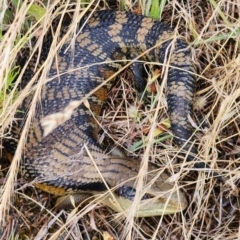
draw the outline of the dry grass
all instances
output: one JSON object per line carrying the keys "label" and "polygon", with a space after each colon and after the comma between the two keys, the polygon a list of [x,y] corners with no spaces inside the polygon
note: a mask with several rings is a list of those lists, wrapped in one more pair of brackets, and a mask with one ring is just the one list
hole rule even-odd
{"label": "dry grass", "polygon": [[[190,206],[182,213],[161,217],[143,219],[123,218],[104,207],[91,204],[77,212],[75,210],[70,213],[62,212],[57,213],[54,209],[54,197],[37,190],[23,179],[17,176],[22,148],[24,144],[26,134],[37,99],[36,95],[13,162],[10,166],[2,157],[1,162],[1,175],[0,218],[2,225],[0,229],[0,239],[97,239],[102,235],[106,239],[240,239],[239,187],[240,169],[240,103],[240,45],[239,20],[240,4],[238,0],[232,1],[222,0],[217,3],[205,0],[200,1],[171,1],[165,6],[162,16],[162,20],[173,26],[178,26],[179,33],[187,39],[193,46],[194,58],[197,68],[197,79],[195,108],[192,121],[197,130],[195,139],[199,149],[199,157],[210,164],[217,171],[230,180],[224,185],[209,177],[205,182],[206,177],[203,173],[197,174],[190,170],[191,166],[186,163],[179,166],[174,159],[176,148],[166,132],[155,140],[148,153],[149,159],[159,163],[159,167],[172,166],[171,171],[180,171],[180,185],[186,193]],[[4,32],[3,38],[0,43],[0,87],[1,91],[0,134],[2,140],[7,136],[8,128],[14,120],[14,114],[18,106],[29,92],[34,79],[33,78],[27,89],[18,94],[18,99],[14,101],[17,86],[21,79],[21,73],[14,86],[6,90],[9,80],[8,76],[16,63],[16,59],[23,47],[29,46],[32,52],[41,47],[43,37],[53,20],[61,12],[69,11],[70,0],[66,2],[56,9],[57,1],[50,1],[46,9],[46,17],[38,24],[34,24],[35,20],[27,11],[28,1],[23,1],[20,8],[13,7],[14,16],[9,24],[1,25]],[[147,105],[141,105],[137,99],[137,94],[128,81],[132,74],[127,71],[123,73],[110,93],[110,97],[103,113],[102,126],[115,141],[129,151],[129,155],[137,155],[144,156],[145,146],[140,143],[146,136],[148,126],[156,111],[159,111],[158,118],[160,123],[167,118],[164,94],[159,95],[162,103],[154,110],[156,98],[152,97]],[[49,64],[46,64],[37,91],[39,92]],[[75,13],[73,23],[70,28],[69,32],[73,29],[81,16]],[[75,12],[85,12],[83,5],[77,4]],[[134,1],[128,1],[127,8],[135,9]],[[37,37],[36,45],[32,46],[30,39]],[[109,7],[102,0],[98,9],[102,7]],[[54,52],[49,54],[48,63],[54,55]],[[92,9],[97,6],[96,1],[94,6],[88,5]],[[59,45],[56,37],[56,46]],[[112,8],[117,6],[110,4]]]}

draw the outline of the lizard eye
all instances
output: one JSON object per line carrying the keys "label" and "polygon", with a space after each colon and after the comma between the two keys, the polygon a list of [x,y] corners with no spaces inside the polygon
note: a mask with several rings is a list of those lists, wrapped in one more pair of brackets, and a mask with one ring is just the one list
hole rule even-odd
{"label": "lizard eye", "polygon": [[154,198],[154,196],[148,193],[144,194],[144,195],[141,200],[145,200]]}

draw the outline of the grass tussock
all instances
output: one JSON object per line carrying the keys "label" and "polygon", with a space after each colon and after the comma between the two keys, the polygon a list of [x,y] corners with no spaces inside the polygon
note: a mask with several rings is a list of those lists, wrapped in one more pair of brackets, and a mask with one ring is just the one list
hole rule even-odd
{"label": "grass tussock", "polygon": [[[139,239],[239,239],[240,205],[239,201],[240,153],[240,46],[239,18],[240,6],[239,1],[176,1],[162,2],[158,11],[154,11],[156,1],[148,1],[147,5],[139,1],[121,1],[120,6],[113,1],[78,2],[74,1],[48,1],[44,3],[22,0],[24,1],[3,1],[0,5],[4,11],[0,14],[0,130],[1,142],[10,137],[9,133],[18,107],[26,96],[33,91],[33,82],[42,74],[34,89],[35,93],[19,144],[11,165],[5,160],[4,151],[0,162],[0,223],[0,239]],[[128,151],[129,156],[137,156],[157,163],[161,169],[166,169],[173,177],[173,181],[178,179],[178,185],[186,194],[189,204],[184,212],[167,216],[142,219],[134,219],[131,214],[127,216],[117,214],[102,206],[91,203],[77,211],[67,212],[56,212],[54,208],[55,197],[35,189],[32,184],[23,179],[18,171],[29,125],[51,61],[61,43],[58,38],[60,31],[58,27],[53,42],[54,46],[42,68],[36,68],[35,74],[25,89],[19,91],[18,87],[23,73],[32,56],[42,47],[44,35],[49,31],[54,20],[58,17],[62,22],[62,15],[71,13],[73,20],[66,35],[71,34],[79,19],[89,10],[94,11],[105,8],[126,9],[147,14],[156,17],[161,15],[161,19],[173,27],[177,26],[178,32],[185,37],[193,49],[197,81],[194,108],[190,121],[196,131],[195,136],[199,151],[198,157],[209,164],[214,170],[228,179],[225,184],[219,183],[210,176],[192,171],[192,165],[181,159],[177,161],[176,156],[178,150],[171,140],[166,104],[165,87],[162,83],[149,84],[150,93],[146,105],[140,101],[131,81],[132,73],[128,69],[121,73],[110,92],[100,122],[102,129],[100,138],[110,137],[119,145]],[[19,72],[19,59],[24,58],[27,50],[30,54],[24,65]],[[155,78],[156,72],[150,71],[151,79]],[[158,122],[157,127],[152,124],[153,118]],[[18,76],[13,83],[14,75]]]}

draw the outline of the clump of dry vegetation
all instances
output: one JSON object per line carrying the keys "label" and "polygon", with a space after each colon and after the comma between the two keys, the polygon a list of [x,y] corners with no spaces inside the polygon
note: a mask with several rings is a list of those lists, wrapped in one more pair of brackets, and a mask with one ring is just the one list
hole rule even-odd
{"label": "clump of dry vegetation", "polygon": [[[147,239],[239,239],[240,206],[239,197],[240,159],[240,43],[239,19],[240,5],[239,0],[229,1],[225,0],[219,1],[210,0],[198,1],[162,1],[160,11],[149,13],[148,9],[157,1],[148,1],[148,6],[139,1],[121,1],[121,7],[113,1],[95,1],[91,4],[87,2],[65,1],[22,1],[3,1],[0,5],[3,11],[0,15],[0,130],[1,142],[8,137],[18,106],[31,90],[31,84],[21,92],[18,88],[24,69],[18,70],[18,59],[25,58],[26,50],[31,53],[41,48],[43,38],[56,17],[71,12],[73,20],[70,30],[74,28],[79,18],[89,10],[94,11],[106,8],[121,9],[161,15],[161,20],[178,29],[179,33],[188,40],[193,49],[197,80],[194,110],[191,121],[196,133],[196,141],[199,151],[199,157],[228,180],[223,184],[210,176],[193,170],[191,163],[186,163],[184,159],[176,160],[177,147],[171,141],[171,134],[161,129],[168,127],[166,108],[165,90],[161,84],[150,85],[151,92],[158,91],[150,97],[145,105],[139,103],[137,94],[131,84],[131,72],[127,70],[119,76],[109,94],[109,98],[104,109],[101,125],[105,131],[101,136],[108,134],[120,145],[127,149],[129,155],[143,156],[145,148],[144,141],[148,134],[155,111],[159,112],[157,119],[159,123],[149,153],[149,159],[157,163],[161,169],[171,165],[168,171],[178,178],[179,187],[185,192],[189,203],[188,208],[181,213],[167,216],[142,219],[135,219],[121,216],[102,206],[91,203],[84,208],[67,212],[63,211],[57,212],[54,208],[55,197],[35,189],[33,185],[22,178],[18,171],[23,147],[31,117],[34,113],[34,108],[30,112],[14,160],[10,166],[3,153],[0,164],[1,183],[0,194],[0,239]],[[156,110],[156,102],[160,99],[161,103]]]}

